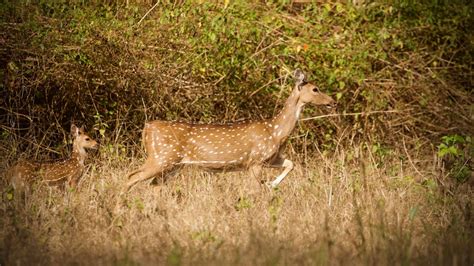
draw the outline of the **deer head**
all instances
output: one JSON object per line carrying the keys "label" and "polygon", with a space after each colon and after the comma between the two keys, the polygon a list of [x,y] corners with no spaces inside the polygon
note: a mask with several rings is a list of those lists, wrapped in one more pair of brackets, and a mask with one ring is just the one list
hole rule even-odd
{"label": "deer head", "polygon": [[76,125],[72,124],[71,127],[71,133],[73,137],[74,141],[73,142],[73,153],[78,153],[83,156],[86,154],[85,149],[95,149],[98,147],[98,143],[87,135],[84,130],[84,127],[78,128]]}
{"label": "deer head", "polygon": [[299,99],[302,104],[311,103],[315,105],[321,106],[325,106],[331,108],[335,106],[336,102],[329,96],[325,94],[320,92],[319,88],[315,85],[307,82],[304,74],[299,68],[294,72],[295,82],[295,90],[297,90],[299,94]]}

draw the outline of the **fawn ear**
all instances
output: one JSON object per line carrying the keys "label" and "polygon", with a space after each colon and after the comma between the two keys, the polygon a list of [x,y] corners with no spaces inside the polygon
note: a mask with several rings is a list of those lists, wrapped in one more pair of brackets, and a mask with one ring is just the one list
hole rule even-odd
{"label": "fawn ear", "polygon": [[305,76],[301,69],[296,69],[293,74],[295,79],[296,86],[297,86],[299,90],[300,88],[300,87],[304,82],[305,80]]}
{"label": "fawn ear", "polygon": [[82,125],[79,130],[80,134],[84,134],[85,132],[84,125]]}
{"label": "fawn ear", "polygon": [[71,127],[71,135],[75,137],[77,137],[79,134],[79,128],[74,124],[72,124]]}

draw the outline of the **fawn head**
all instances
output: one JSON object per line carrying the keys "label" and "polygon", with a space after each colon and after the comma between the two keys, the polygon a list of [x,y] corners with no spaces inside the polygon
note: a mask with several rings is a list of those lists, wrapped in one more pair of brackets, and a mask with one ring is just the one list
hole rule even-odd
{"label": "fawn head", "polygon": [[74,141],[74,146],[76,146],[81,149],[86,148],[91,149],[95,149],[98,147],[98,143],[87,135],[84,131],[84,127],[78,128],[76,125],[72,124],[71,127],[71,133],[73,137]]}
{"label": "fawn head", "polygon": [[321,106],[325,106],[329,108],[335,107],[336,103],[331,97],[321,92],[317,86],[311,83],[307,82],[304,73],[299,69],[297,69],[294,74],[296,83],[295,85],[297,90],[299,91],[299,97],[301,101],[305,104],[310,103]]}

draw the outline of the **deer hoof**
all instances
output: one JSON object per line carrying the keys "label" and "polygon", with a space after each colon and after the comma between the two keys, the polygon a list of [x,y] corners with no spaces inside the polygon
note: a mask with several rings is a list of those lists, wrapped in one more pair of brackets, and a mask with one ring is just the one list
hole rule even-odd
{"label": "deer hoof", "polygon": [[271,182],[267,182],[265,183],[268,188],[272,190],[276,188],[277,188],[278,184],[279,183]]}

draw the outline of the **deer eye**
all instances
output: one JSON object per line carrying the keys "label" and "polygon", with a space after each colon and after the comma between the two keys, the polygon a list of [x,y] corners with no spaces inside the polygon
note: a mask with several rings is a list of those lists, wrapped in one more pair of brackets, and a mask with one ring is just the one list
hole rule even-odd
{"label": "deer eye", "polygon": [[313,87],[313,92],[318,93],[319,91],[319,90],[316,86],[314,89]]}
{"label": "deer eye", "polygon": [[90,141],[90,138],[87,138],[84,140],[89,141]]}

